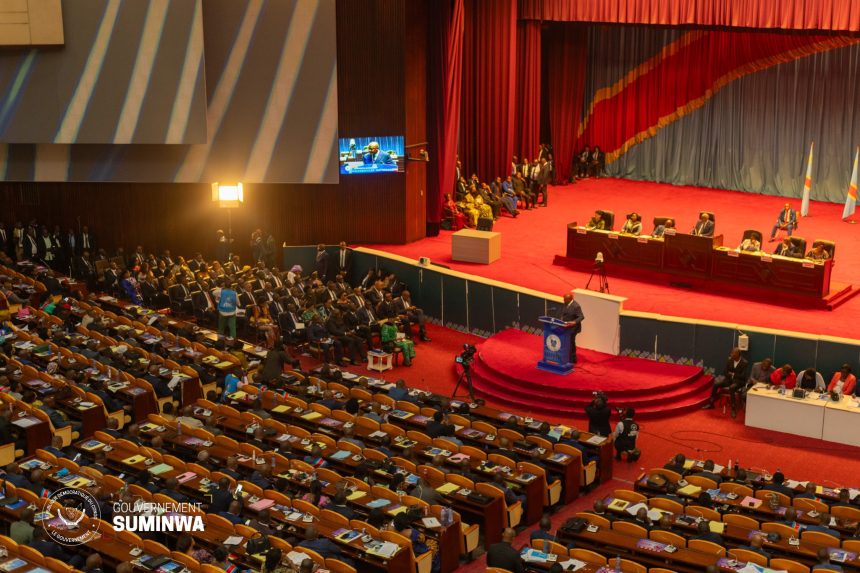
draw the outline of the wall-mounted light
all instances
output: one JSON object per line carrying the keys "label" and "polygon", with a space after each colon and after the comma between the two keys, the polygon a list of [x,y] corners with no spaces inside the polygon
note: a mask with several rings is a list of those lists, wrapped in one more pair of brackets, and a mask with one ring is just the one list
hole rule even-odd
{"label": "wall-mounted light", "polygon": [[239,207],[244,201],[243,185],[240,181],[234,184],[223,184],[216,182],[212,184],[212,200],[219,203],[219,207],[229,209]]}

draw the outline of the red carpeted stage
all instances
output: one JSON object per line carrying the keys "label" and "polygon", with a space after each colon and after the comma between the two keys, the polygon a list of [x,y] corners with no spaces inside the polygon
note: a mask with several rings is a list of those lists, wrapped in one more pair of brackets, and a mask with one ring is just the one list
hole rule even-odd
{"label": "red carpeted stage", "polygon": [[[725,236],[725,245],[733,247],[740,243],[744,229],[758,229],[767,236],[786,198],[730,191],[615,179],[588,179],[573,185],[549,187],[549,208],[523,212],[516,220],[506,215],[497,221],[494,230],[502,232],[502,258],[489,266],[451,261],[451,232],[405,245],[372,245],[379,249],[416,259],[422,255],[457,270],[550,293],[560,293],[575,287],[584,287],[589,277],[588,272],[553,265],[554,257],[566,253],[567,225],[574,221],[585,222],[599,207],[616,212],[616,227],[620,226],[625,214],[635,210],[642,215],[644,230],[650,233],[654,216],[673,216],[678,223],[678,228],[687,231],[692,228],[700,210],[708,210],[716,214],[716,232]],[[631,310],[844,337],[856,336],[849,325],[860,323],[860,298],[852,298],[831,311],[819,308],[799,308],[725,295],[714,289],[688,289],[649,280],[645,277],[616,275],[609,271],[610,293],[627,297],[624,310]],[[860,285],[860,250],[853,248],[860,238],[860,225],[850,225],[841,221],[842,204],[812,202],[809,217],[801,219],[796,235],[806,238],[810,245],[814,239],[831,239],[837,246],[832,275],[832,285]],[[765,242],[765,248],[772,251],[777,244]],[[788,199],[799,210],[799,199]]]}
{"label": "red carpeted stage", "polygon": [[701,367],[663,363],[639,358],[615,356],[585,349],[578,349],[578,362],[572,374],[560,375],[538,370],[535,365],[542,355],[542,338],[516,329],[507,329],[481,343],[472,368],[473,383],[477,395],[499,403],[503,403],[540,417],[548,413],[557,416],[581,414],[585,405],[593,399],[593,392],[602,390],[615,406],[634,406],[639,417],[650,417],[677,413],[702,404],[710,394],[712,376],[705,375]]}

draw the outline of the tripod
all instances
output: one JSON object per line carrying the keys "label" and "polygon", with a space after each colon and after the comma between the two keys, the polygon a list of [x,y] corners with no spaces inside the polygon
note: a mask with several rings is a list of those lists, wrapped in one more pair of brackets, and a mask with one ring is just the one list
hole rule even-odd
{"label": "tripod", "polygon": [[457,381],[451,397],[453,399],[458,397],[458,391],[462,383],[465,382],[465,388],[468,396],[471,402],[474,402],[474,391],[471,374],[470,365],[463,364],[463,370]]}
{"label": "tripod", "polygon": [[595,263],[591,274],[585,288],[589,290],[592,279],[596,276],[598,281],[599,292],[609,294],[609,287],[605,267],[602,263]]}

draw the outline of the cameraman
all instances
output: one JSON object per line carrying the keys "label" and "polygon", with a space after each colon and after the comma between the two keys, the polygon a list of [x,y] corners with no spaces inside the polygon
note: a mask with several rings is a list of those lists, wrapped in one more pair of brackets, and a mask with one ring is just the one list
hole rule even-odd
{"label": "cameraman", "polygon": [[640,429],[638,423],[633,420],[636,411],[631,407],[627,407],[621,415],[621,419],[617,425],[614,433],[616,454],[615,459],[620,462],[622,453],[627,453],[627,462],[637,461],[642,453],[636,447],[636,442],[638,435]]}
{"label": "cameraman", "polygon": [[608,407],[606,395],[602,392],[594,392],[594,399],[584,408],[589,420],[588,430],[590,433],[597,434],[601,436],[609,436],[612,432],[610,424],[611,409]]}

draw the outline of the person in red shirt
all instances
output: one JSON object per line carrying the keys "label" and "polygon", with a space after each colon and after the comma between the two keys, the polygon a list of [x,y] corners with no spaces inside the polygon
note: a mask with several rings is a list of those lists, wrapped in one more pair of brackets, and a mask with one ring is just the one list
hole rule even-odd
{"label": "person in red shirt", "polygon": [[849,395],[854,392],[856,381],[856,377],[851,372],[850,364],[843,364],[840,370],[834,374],[827,388],[828,392],[838,392],[844,395]]}
{"label": "person in red shirt", "polygon": [[796,384],[796,374],[793,370],[791,364],[785,364],[781,368],[774,371],[771,375],[770,380],[773,385],[779,386],[783,385],[790,390],[795,388]]}

